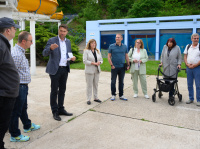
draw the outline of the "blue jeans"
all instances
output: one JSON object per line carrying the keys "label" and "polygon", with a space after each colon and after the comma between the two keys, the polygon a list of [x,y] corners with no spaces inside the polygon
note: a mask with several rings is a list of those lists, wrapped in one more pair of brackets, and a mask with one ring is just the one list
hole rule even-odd
{"label": "blue jeans", "polygon": [[[66,88],[66,84],[68,76],[68,69],[70,68],[66,67],[60,68],[60,66],[56,74],[54,75],[50,75],[51,81],[51,89],[50,98],[50,102],[52,113],[57,113],[55,112],[63,111],[64,109],[64,105],[63,107],[65,94]],[[57,100],[57,96],[58,98],[58,103]]]}
{"label": "blue jeans", "polygon": [[195,80],[196,90],[196,96],[197,102],[200,102],[200,66],[194,68],[193,69],[187,68],[187,82],[189,94],[189,99],[193,101],[194,99],[194,94],[193,83]]}
{"label": "blue jeans", "polygon": [[0,96],[0,149],[4,149],[4,144],[3,140],[6,132],[7,132],[9,126],[10,120],[10,119],[12,112],[15,102],[16,99],[15,98],[3,97]]}
{"label": "blue jeans", "polygon": [[28,89],[28,85],[24,85],[20,84],[19,91],[19,95],[16,99],[16,100],[13,111],[11,117],[10,125],[9,127],[9,131],[12,137],[16,137],[20,135],[21,135],[21,133],[19,127],[19,118],[20,118],[23,124],[23,128],[25,129],[29,129],[31,126],[31,121],[28,117],[27,110],[27,101]]}
{"label": "blue jeans", "polygon": [[116,95],[116,79],[118,75],[118,81],[119,85],[118,83],[119,89],[119,95],[120,97],[123,96],[124,81],[125,71],[124,67],[119,68],[111,69],[111,93],[112,95]]}

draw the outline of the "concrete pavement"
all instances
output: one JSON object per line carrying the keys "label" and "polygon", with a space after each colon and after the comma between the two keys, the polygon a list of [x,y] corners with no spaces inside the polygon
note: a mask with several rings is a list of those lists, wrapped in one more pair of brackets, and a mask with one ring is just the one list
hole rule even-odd
{"label": "concrete pavement", "polygon": [[[110,101],[110,72],[102,72],[100,76],[99,87],[99,99],[105,102],[99,104],[92,101],[91,105],[86,105],[86,86],[84,70],[78,70],[72,69],[70,75],[69,73],[65,98],[65,109],[75,115],[71,117],[61,116],[62,120],[59,122],[54,120],[52,116],[49,103],[50,87],[50,80],[48,74],[45,73],[45,67],[37,67],[37,71],[35,76],[32,76],[32,81],[29,86],[28,105],[28,110],[29,118],[35,123],[41,125],[41,129],[27,134],[32,138],[27,142],[20,142],[14,143],[9,141],[10,135],[8,132],[4,140],[6,148],[39,149],[103,149],[130,149],[134,148],[145,149],[143,148],[174,149],[180,148],[187,149],[200,149],[200,107],[196,107],[196,98],[194,103],[189,105],[185,104],[188,99],[187,83],[186,78],[178,78],[178,83],[180,92],[183,96],[183,101],[179,102],[176,95],[176,103],[173,107],[168,104],[168,95],[166,92],[160,100],[157,93],[156,103],[152,102],[151,96],[156,85],[156,76],[147,76],[148,94],[151,99],[145,99],[143,95],[139,84],[139,98],[133,98],[132,82],[130,74],[126,74],[124,86],[124,95],[130,100],[126,101],[119,100],[118,95],[116,101]],[[20,129],[23,130],[21,122],[20,123]],[[23,131],[22,134],[27,135]]]}

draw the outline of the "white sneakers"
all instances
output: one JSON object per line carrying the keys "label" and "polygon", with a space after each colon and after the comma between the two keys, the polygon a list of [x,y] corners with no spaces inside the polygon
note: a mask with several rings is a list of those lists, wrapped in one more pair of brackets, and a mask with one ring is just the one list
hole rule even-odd
{"label": "white sneakers", "polygon": [[134,96],[132,97],[137,98],[138,96],[138,94],[134,94]]}
{"label": "white sneakers", "polygon": [[[134,96],[132,97],[137,98],[138,96],[138,94],[134,94]],[[149,99],[149,96],[148,95],[144,95],[145,98],[148,99]]]}

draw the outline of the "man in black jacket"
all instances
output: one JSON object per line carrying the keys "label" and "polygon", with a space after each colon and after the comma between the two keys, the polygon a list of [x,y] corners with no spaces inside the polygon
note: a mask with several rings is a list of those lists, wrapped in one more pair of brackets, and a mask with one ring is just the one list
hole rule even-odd
{"label": "man in black jacket", "polygon": [[9,18],[3,17],[5,18],[0,18],[0,149],[4,149],[4,144],[3,140],[6,132],[8,128],[10,119],[11,113],[13,109],[15,101],[15,99],[18,95],[19,89],[19,76],[14,62],[12,58],[10,49],[11,47],[9,41],[13,39],[15,36],[16,29],[21,27],[19,25],[15,24],[13,20]]}

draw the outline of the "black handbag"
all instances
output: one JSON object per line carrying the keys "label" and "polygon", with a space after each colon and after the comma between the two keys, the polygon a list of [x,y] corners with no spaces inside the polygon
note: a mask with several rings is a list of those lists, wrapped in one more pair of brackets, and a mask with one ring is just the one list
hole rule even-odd
{"label": "black handbag", "polygon": [[[127,63],[124,63],[124,68],[127,72]],[[135,48],[130,48],[132,49],[131,58],[134,50],[134,49]],[[129,68],[131,68],[131,62],[129,62]]]}
{"label": "black handbag", "polygon": [[128,69],[127,68],[127,63],[124,63],[124,68],[127,72]]}

